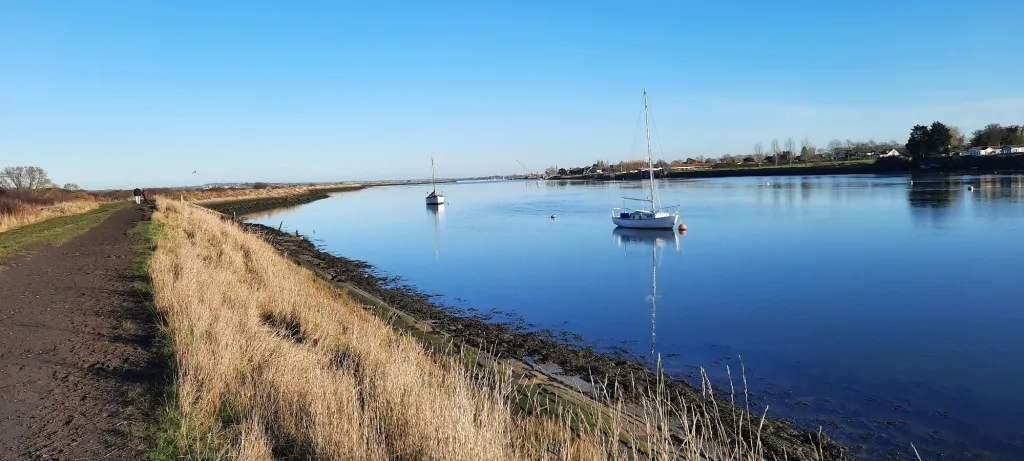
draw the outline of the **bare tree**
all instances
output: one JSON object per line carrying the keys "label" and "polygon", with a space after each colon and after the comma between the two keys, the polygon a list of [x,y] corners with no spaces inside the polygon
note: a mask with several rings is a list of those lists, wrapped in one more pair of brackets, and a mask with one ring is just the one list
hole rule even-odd
{"label": "bare tree", "polygon": [[811,142],[808,138],[804,138],[801,142],[800,154],[804,162],[810,162],[813,160],[815,149]]}
{"label": "bare tree", "polygon": [[778,164],[780,151],[778,139],[773,139],[771,142],[771,146],[770,148],[775,166],[779,165]]}
{"label": "bare tree", "polygon": [[760,142],[755,144],[753,153],[753,157],[758,166],[761,166],[765,158],[763,146]]}
{"label": "bare tree", "polygon": [[63,189],[67,191],[77,191],[81,190],[81,188],[78,184],[74,183],[68,183],[64,184]]}
{"label": "bare tree", "polygon": [[951,136],[951,141],[950,146],[952,151],[959,151],[965,143],[966,140],[964,135],[959,127],[951,125],[947,125]]}
{"label": "bare tree", "polygon": [[785,141],[784,148],[785,151],[788,152],[787,157],[789,164],[792,164],[793,158],[795,155],[795,145],[794,140],[790,137]]}
{"label": "bare tree", "polygon": [[34,190],[43,188],[54,187],[45,170],[40,167],[30,166],[17,166],[15,167],[6,167],[0,170],[0,189],[13,190]]}
{"label": "bare tree", "polygon": [[843,145],[842,142],[837,139],[832,139],[834,140],[829,141],[827,149],[829,153],[832,160],[834,161],[838,159],[838,154],[841,150]]}
{"label": "bare tree", "polygon": [[695,160],[699,163],[705,163],[706,160],[705,156],[701,155],[697,155],[695,158]]}

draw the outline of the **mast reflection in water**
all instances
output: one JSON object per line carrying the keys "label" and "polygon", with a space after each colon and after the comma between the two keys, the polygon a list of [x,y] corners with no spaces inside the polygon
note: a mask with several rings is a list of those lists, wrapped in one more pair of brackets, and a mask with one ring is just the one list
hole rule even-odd
{"label": "mast reflection in water", "polygon": [[438,238],[439,232],[439,228],[443,227],[444,219],[444,215],[446,207],[446,203],[441,203],[436,205],[427,205],[426,208],[433,221],[434,237],[434,242],[435,260],[439,260],[439,243]]}
{"label": "mast reflection in water", "polygon": [[616,227],[613,231],[614,238],[618,246],[623,249],[623,255],[627,254],[631,246],[640,249],[650,248],[651,258],[651,294],[649,298],[651,306],[651,344],[649,360],[651,365],[660,366],[660,361],[656,349],[656,333],[657,269],[663,253],[666,247],[673,247],[676,253],[680,251],[679,235],[673,230],[635,229]]}

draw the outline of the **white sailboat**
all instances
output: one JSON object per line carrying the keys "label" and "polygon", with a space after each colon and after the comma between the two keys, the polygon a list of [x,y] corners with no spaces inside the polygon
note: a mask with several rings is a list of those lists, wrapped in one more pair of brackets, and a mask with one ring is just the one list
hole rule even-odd
{"label": "white sailboat", "polygon": [[625,200],[629,200],[645,202],[649,204],[647,208],[613,208],[611,217],[614,224],[619,227],[639,229],[674,229],[678,216],[678,210],[671,213],[662,208],[654,179],[653,157],[652,157],[649,119],[646,89],[643,93],[643,100],[647,141],[647,149],[650,195],[643,198],[622,197]]}
{"label": "white sailboat", "polygon": [[426,196],[426,205],[440,205],[445,203],[445,198],[442,192],[437,191],[436,186],[435,179],[435,175],[434,158],[432,153],[431,156],[431,182],[433,189],[431,193]]}

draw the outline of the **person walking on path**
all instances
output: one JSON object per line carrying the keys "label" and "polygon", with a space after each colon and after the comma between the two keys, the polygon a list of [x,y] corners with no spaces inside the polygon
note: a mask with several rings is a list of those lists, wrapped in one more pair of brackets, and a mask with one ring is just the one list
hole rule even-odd
{"label": "person walking on path", "polygon": [[148,204],[149,202],[149,193],[147,189],[142,189],[142,200],[146,203]]}
{"label": "person walking on path", "polygon": [[136,205],[139,205],[141,202],[142,194],[142,190],[138,188],[135,188],[133,192],[134,200]]}

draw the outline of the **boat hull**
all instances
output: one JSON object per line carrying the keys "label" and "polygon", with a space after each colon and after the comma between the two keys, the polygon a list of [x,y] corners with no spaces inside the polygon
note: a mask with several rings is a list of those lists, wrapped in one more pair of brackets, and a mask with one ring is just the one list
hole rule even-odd
{"label": "boat hull", "polygon": [[612,220],[615,225],[619,227],[635,229],[674,229],[678,216],[674,214],[672,215],[638,219],[624,219],[613,215]]}
{"label": "boat hull", "polygon": [[440,195],[432,195],[426,197],[426,205],[439,205],[444,204],[444,196]]}

